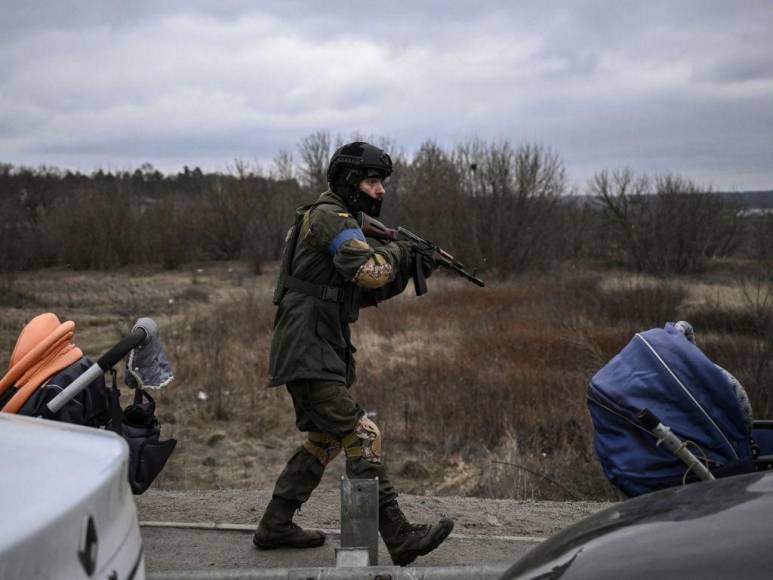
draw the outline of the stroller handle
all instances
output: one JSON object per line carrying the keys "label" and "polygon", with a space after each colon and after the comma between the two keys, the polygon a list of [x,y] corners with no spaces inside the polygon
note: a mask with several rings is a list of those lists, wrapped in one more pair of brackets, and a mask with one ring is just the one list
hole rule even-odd
{"label": "stroller handle", "polygon": [[98,359],[97,363],[103,372],[112,367],[133,349],[139,346],[144,346],[149,342],[153,335],[153,331],[157,329],[156,323],[151,319],[144,318],[137,321],[131,332]]}
{"label": "stroller handle", "polygon": [[41,415],[45,418],[51,418],[66,404],[92,382],[118,362],[134,348],[148,344],[152,338],[159,331],[156,324],[151,318],[141,318],[135,324],[132,331],[99,358],[96,363],[91,366],[67,387],[43,407]]}
{"label": "stroller handle", "polygon": [[644,427],[657,437],[657,446],[662,445],[688,466],[688,472],[693,471],[698,478],[702,481],[713,481],[715,478],[706,465],[696,458],[696,456],[687,449],[686,444],[681,441],[672,431],[669,427],[662,423],[658,417],[648,409],[644,409],[637,415]]}

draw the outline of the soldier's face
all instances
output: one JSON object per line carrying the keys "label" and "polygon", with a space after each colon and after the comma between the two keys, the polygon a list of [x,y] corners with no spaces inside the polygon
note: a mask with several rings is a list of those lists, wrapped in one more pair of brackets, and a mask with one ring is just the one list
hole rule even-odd
{"label": "soldier's face", "polygon": [[359,189],[374,199],[380,199],[384,196],[385,192],[384,184],[382,179],[378,177],[370,177],[361,181],[359,185]]}

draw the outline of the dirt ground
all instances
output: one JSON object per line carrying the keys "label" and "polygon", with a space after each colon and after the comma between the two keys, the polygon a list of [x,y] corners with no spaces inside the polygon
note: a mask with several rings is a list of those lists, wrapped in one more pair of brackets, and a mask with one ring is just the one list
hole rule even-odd
{"label": "dirt ground", "polygon": [[[464,281],[442,276],[433,277],[431,301],[419,304],[410,291],[383,308],[367,310],[355,328],[360,379],[352,391],[383,430],[389,475],[400,493],[418,496],[459,496],[495,498],[616,500],[620,496],[605,480],[592,454],[591,431],[584,396],[587,378],[631,337],[626,327],[603,326],[606,301],[624,314],[635,300],[647,321],[672,319],[662,312],[661,302],[670,296],[680,317],[702,316],[705,328],[715,317],[723,325],[741,315],[745,286],[722,279],[674,283],[625,273],[603,272],[597,288],[570,268],[556,271],[570,305],[562,310],[547,298],[560,290],[549,276],[529,276],[505,282],[492,281],[485,292],[469,295]],[[244,262],[190,264],[175,272],[149,266],[105,272],[56,269],[17,273],[0,303],[0,368],[4,369],[22,326],[37,314],[48,311],[77,322],[76,344],[94,360],[129,330],[138,316],[152,316],[157,322],[178,379],[163,391],[153,391],[164,438],[177,438],[178,447],[153,489],[182,492],[205,490],[270,490],[288,457],[304,438],[295,430],[292,403],[283,388],[267,389],[267,356],[274,310],[270,302],[277,264],[268,264],[257,277]],[[744,369],[761,368],[767,348],[744,335],[719,343],[715,332],[705,332],[705,342],[725,368],[737,369],[745,385]],[[460,355],[459,341],[473,330],[483,339],[495,338],[490,350],[475,355],[486,362],[478,373],[461,372],[475,367]],[[327,469],[321,491],[334,492],[345,468],[342,457]],[[563,353],[562,364],[571,370],[546,368],[557,360],[547,352]],[[455,396],[438,398],[436,384],[452,390]],[[556,312],[570,315],[554,327],[551,321]],[[630,318],[625,324],[643,328],[645,323]]]}
{"label": "dirt ground", "polygon": [[[264,316],[269,323],[274,310],[270,303],[276,264],[270,264],[256,277],[243,262],[198,263],[172,272],[153,267],[134,267],[108,272],[54,269],[17,273],[13,280],[13,296],[0,305],[0,368],[5,368],[20,330],[31,318],[46,310],[76,322],[76,343],[92,361],[124,335],[139,316],[152,316],[160,325],[163,342],[175,368],[177,379],[170,387],[154,392],[163,438],[177,438],[177,450],[153,487],[157,489],[192,491],[202,489],[270,489],[289,456],[303,438],[294,428],[294,415],[290,399],[284,389],[264,389],[267,345],[260,341],[221,352],[227,377],[206,374],[198,358],[213,356],[211,352],[190,350],[200,343],[194,329],[222,305],[243,303],[246,295],[254,296],[259,306],[248,314]],[[385,443],[390,476],[400,492],[419,495],[478,495],[506,497],[511,493],[495,489],[502,478],[512,483],[513,497],[540,497],[540,485],[561,493],[560,489],[512,465],[496,464],[519,456],[515,448],[487,449],[470,442],[475,451],[441,449],[412,437],[410,444],[395,437],[386,417],[375,418],[386,432]],[[385,339],[373,331],[372,324],[358,325],[358,344],[363,344],[361,366],[367,366],[367,355],[383,352]],[[213,410],[217,395],[239,400],[231,405],[230,417],[219,417]],[[329,468],[324,485],[335,486],[343,471],[343,459]],[[432,283],[434,292],[460,287],[464,282],[440,277]],[[235,331],[206,329],[215,334],[209,343],[232,340]],[[361,397],[368,383],[355,385],[355,396]],[[410,304],[412,296],[396,299]]]}

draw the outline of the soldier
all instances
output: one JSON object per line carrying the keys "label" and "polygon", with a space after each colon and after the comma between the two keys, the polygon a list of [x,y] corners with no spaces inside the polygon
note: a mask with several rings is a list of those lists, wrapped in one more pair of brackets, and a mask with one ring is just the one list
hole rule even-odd
{"label": "soldier", "polygon": [[306,441],[293,453],[279,479],[252,541],[260,550],[282,547],[306,548],[323,545],[326,536],[321,531],[301,529],[291,519],[321,481],[325,466],[343,450],[346,456],[346,471],[349,479],[379,477],[379,530],[395,565],[406,565],[440,545],[453,529],[452,520],[444,519],[433,525],[413,525],[403,515],[382,461],[382,436],[378,427],[353,399],[349,390],[355,379],[354,347],[351,343],[349,324],[357,320],[359,308],[376,304],[404,291],[418,258],[426,277],[437,265],[415,254],[410,243],[401,241],[385,243],[364,237],[357,220],[358,211],[377,218],[385,192],[384,183],[392,172],[392,160],[383,150],[363,142],[353,142],[338,149],[330,160],[327,176],[330,187],[313,204],[297,209],[295,223],[286,237],[274,301],[278,305],[270,354],[270,381],[273,386],[286,385],[294,405],[297,428],[308,435]]}

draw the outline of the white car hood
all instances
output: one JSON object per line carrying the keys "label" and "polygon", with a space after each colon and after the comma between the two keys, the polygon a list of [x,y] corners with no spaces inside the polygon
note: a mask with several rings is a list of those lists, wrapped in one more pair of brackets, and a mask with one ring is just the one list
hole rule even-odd
{"label": "white car hood", "polygon": [[[0,578],[44,577],[94,578],[113,571],[116,559],[121,552],[131,551],[132,566],[141,559],[135,506],[128,483],[128,446],[124,440],[111,432],[45,420],[0,413],[0,546]],[[85,531],[90,517],[96,532],[95,567],[91,575],[87,575],[77,553],[83,550]],[[118,577],[128,578],[127,571],[121,570]],[[136,547],[125,546],[132,537]]]}

